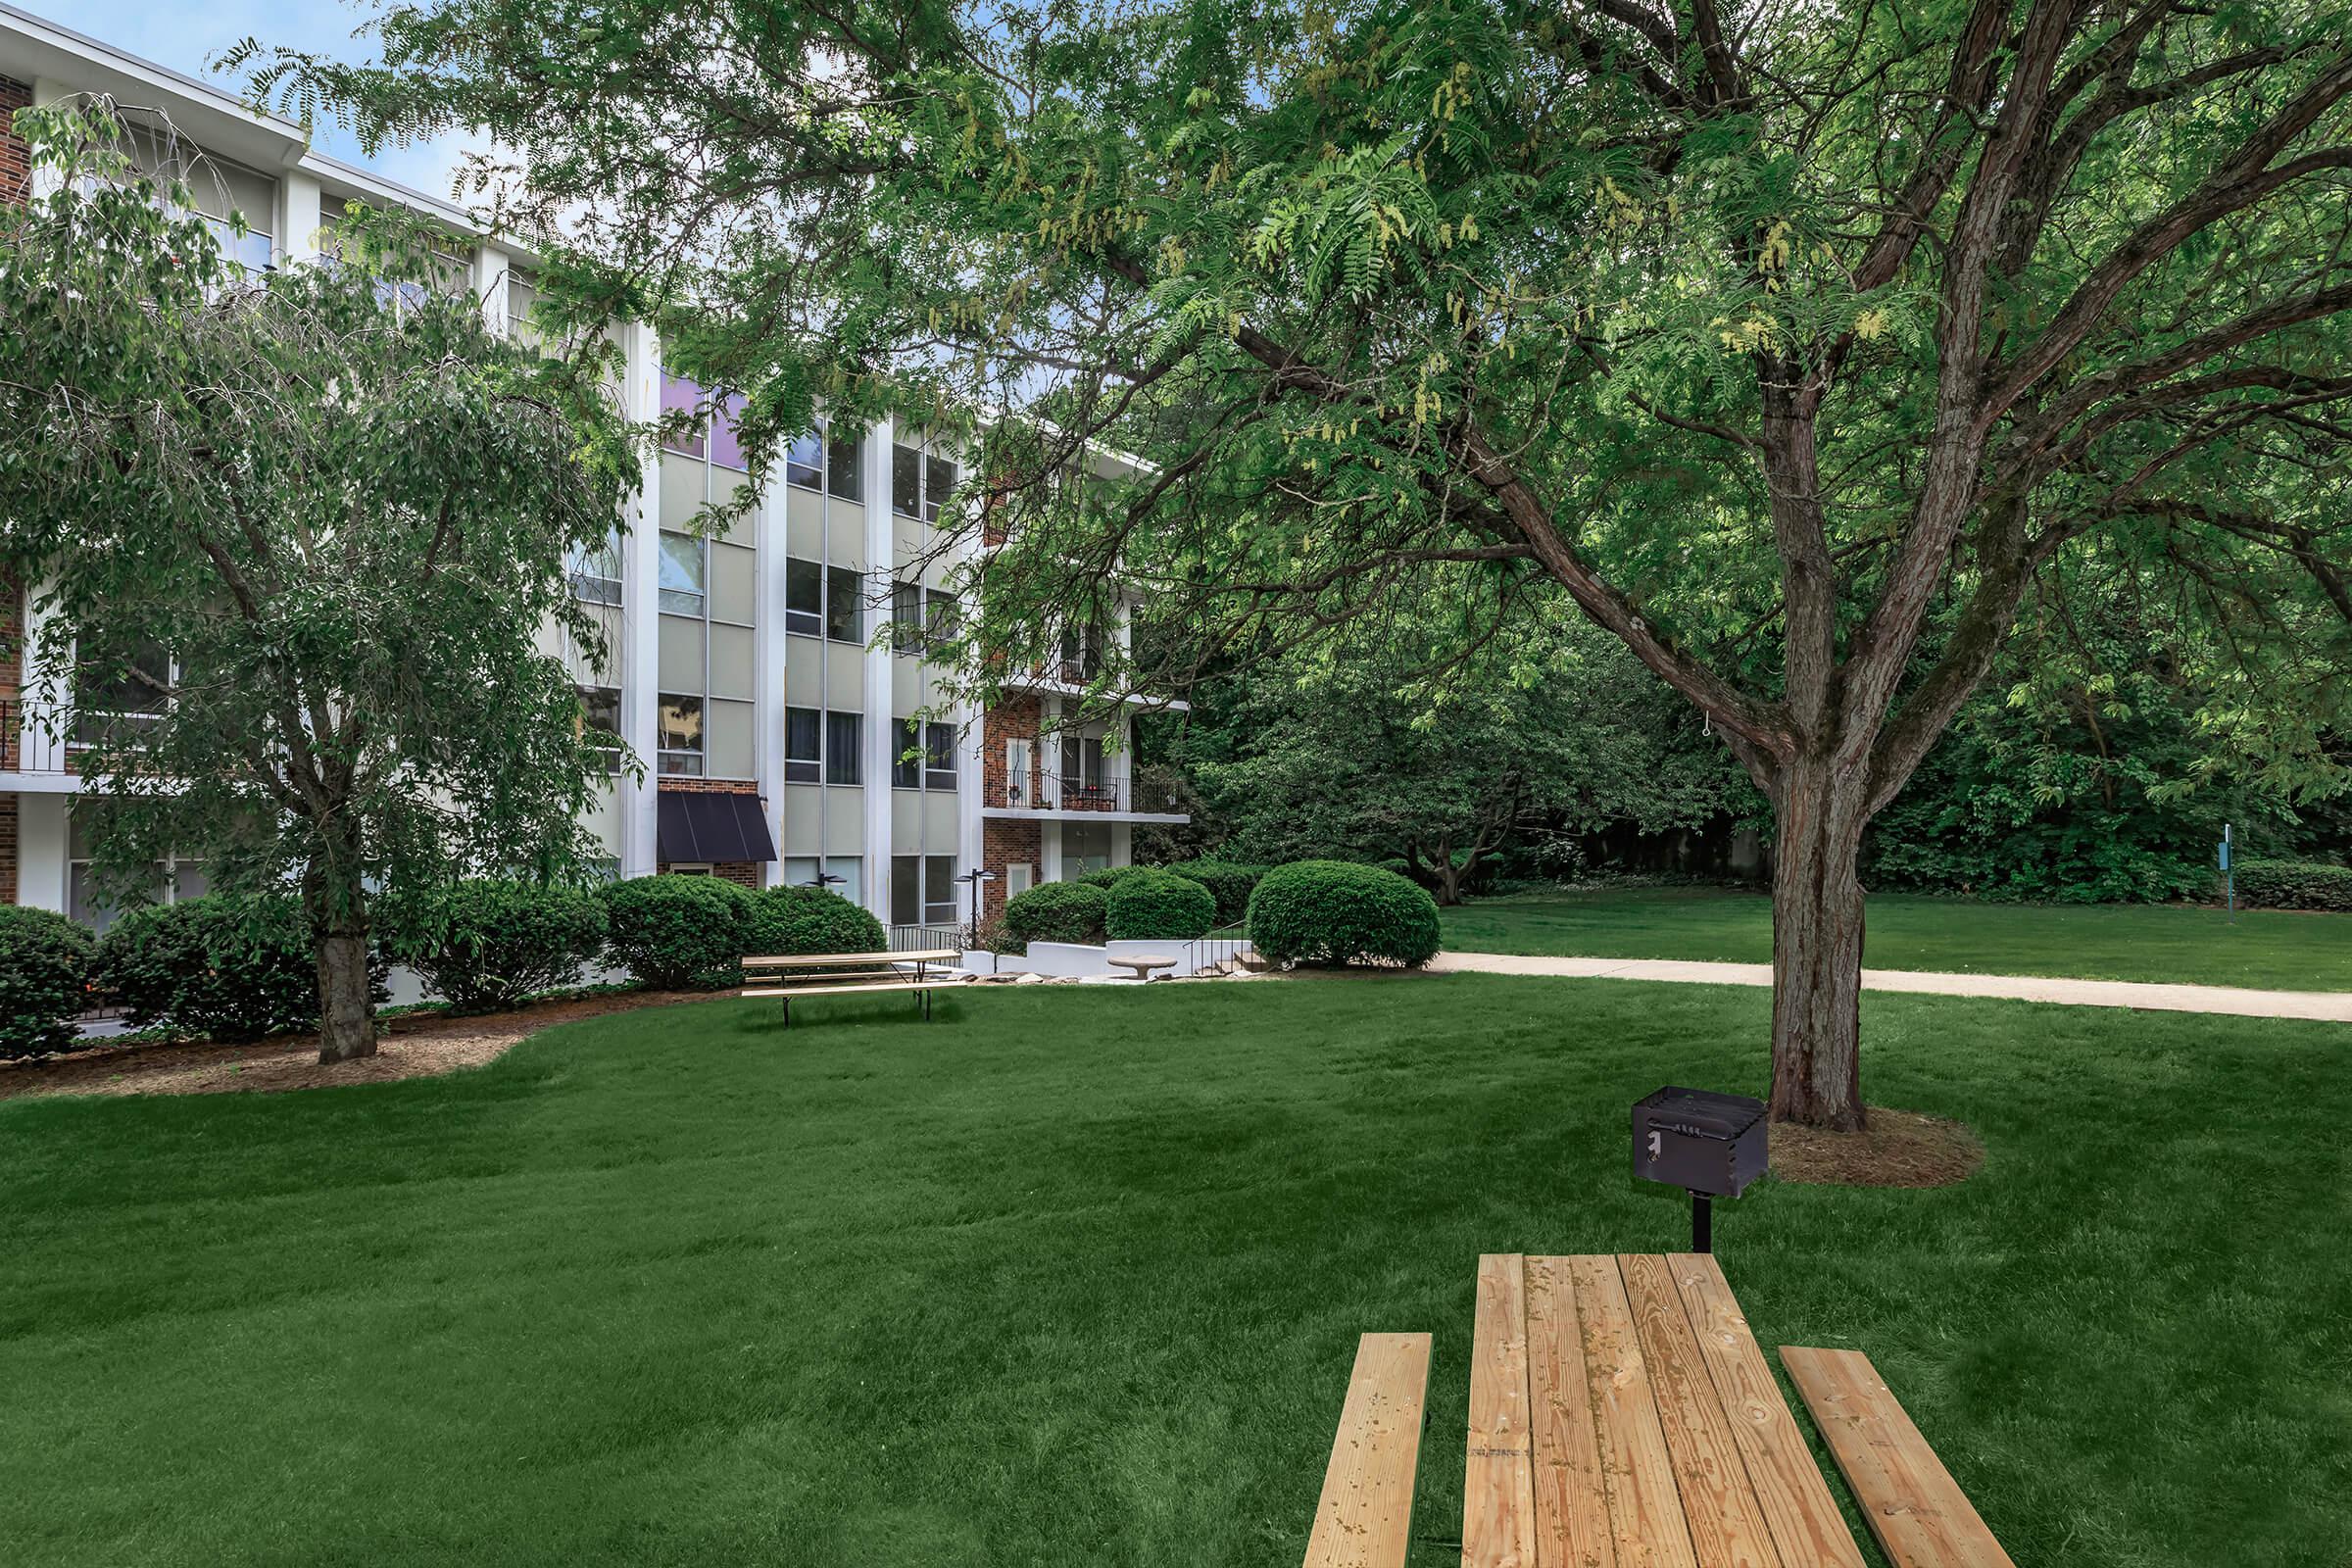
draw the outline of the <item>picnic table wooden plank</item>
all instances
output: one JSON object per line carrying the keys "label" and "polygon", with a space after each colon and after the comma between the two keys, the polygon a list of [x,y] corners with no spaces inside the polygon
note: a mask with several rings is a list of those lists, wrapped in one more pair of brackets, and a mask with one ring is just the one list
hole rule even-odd
{"label": "picnic table wooden plank", "polygon": [[813,967],[833,965],[921,962],[944,962],[961,957],[957,950],[907,950],[903,952],[813,955],[759,956],[742,957],[740,964],[743,968]]}
{"label": "picnic table wooden plank", "polygon": [[1607,1487],[1573,1287],[1564,1258],[1530,1255],[1524,1263],[1536,1536],[1538,1568],[1615,1568],[1616,1558],[1605,1495]]}
{"label": "picnic table wooden plank", "polygon": [[1673,1254],[1667,1261],[1746,1468],[1746,1473],[1784,1562],[1793,1568],[1866,1568],[1859,1547],[1716,1259],[1709,1253]]}
{"label": "picnic table wooden plank", "polygon": [[1574,1255],[1565,1259],[1572,1284],[1607,1491],[1606,1499],[1618,1568],[1697,1568],[1697,1562],[1618,1261],[1610,1255]]}
{"label": "picnic table wooden plank", "polygon": [[1402,1568],[1409,1544],[1413,1492],[1431,1349],[1430,1334],[1363,1334],[1358,1348],[1304,1560],[1304,1568]]}
{"label": "picnic table wooden plank", "polygon": [[1894,1568],[2014,1568],[2014,1564],[1865,1354],[1847,1350],[1782,1346],[1781,1356],[1856,1497],[1867,1521]]}
{"label": "picnic table wooden plank", "polygon": [[1478,1270],[1465,1471],[1462,1562],[1465,1568],[1536,1568],[1535,1532],[1523,1260],[1518,1254],[1481,1256]]}
{"label": "picnic table wooden plank", "polygon": [[1656,1254],[1624,1254],[1618,1261],[1694,1555],[1702,1568],[1780,1568],[1781,1560],[1727,1416],[1666,1259]]}

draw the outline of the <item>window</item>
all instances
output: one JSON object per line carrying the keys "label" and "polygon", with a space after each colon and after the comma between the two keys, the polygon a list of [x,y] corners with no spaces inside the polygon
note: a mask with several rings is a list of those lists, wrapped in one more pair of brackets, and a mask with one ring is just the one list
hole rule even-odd
{"label": "window", "polygon": [[824,716],[825,745],[826,749],[824,781],[831,784],[856,785],[862,783],[861,745],[862,715],[856,711],[827,711]]}
{"label": "window", "polygon": [[523,342],[537,344],[540,335],[531,319],[537,299],[537,291],[528,274],[518,268],[510,265],[505,274],[504,318],[508,335]]}
{"label": "window", "polygon": [[567,555],[566,567],[572,596],[583,603],[616,606],[622,603],[622,590],[619,535],[616,529],[596,546],[574,545]]}
{"label": "window", "polygon": [[1085,682],[1093,679],[1102,672],[1102,635],[1099,627],[1091,624],[1081,628],[1064,629],[1061,639],[1061,679],[1067,682]]}
{"label": "window", "polygon": [[703,700],[699,696],[663,693],[658,699],[658,743],[660,751],[660,772],[667,774],[699,776],[704,772]]}
{"label": "window", "polygon": [[829,587],[826,620],[826,635],[834,640],[856,643],[861,642],[862,603],[863,593],[859,573],[849,567],[834,565],[826,568]]}
{"label": "window", "polygon": [[799,558],[786,558],[786,631],[814,637],[823,635],[824,627],[823,603],[825,571],[819,563]]}
{"label": "window", "polygon": [[164,714],[173,664],[163,646],[147,643],[134,648],[120,667],[93,662],[77,665],[74,686],[74,745],[134,742]]}
{"label": "window", "polygon": [[893,856],[891,861],[890,892],[890,921],[896,925],[914,925],[922,923],[921,879],[921,858],[917,856]]}
{"label": "window", "polygon": [[923,455],[918,449],[902,444],[894,444],[892,470],[892,505],[894,513],[910,517],[921,516]]}
{"label": "window", "polygon": [[923,517],[927,522],[936,523],[958,479],[958,466],[953,462],[937,455],[932,455],[926,458],[926,474]]}
{"label": "window", "polygon": [[661,611],[694,616],[704,615],[706,599],[706,541],[696,537],[665,533],[661,536],[660,587],[659,602]]}
{"label": "window", "polygon": [[788,707],[786,710],[786,750],[785,778],[791,782],[819,782],[822,770],[823,715],[819,710]]}
{"label": "window", "polygon": [[862,904],[862,858],[856,857],[833,857],[820,860],[814,857],[789,857],[781,862],[782,885],[798,887],[820,886],[854,903]]}
{"label": "window", "polygon": [[583,738],[604,752],[607,771],[615,774],[619,769],[623,749],[620,731],[620,693],[616,688],[583,687],[580,691],[581,708],[580,732]]}
{"label": "window", "polygon": [[926,856],[924,859],[924,924],[953,925],[956,918],[956,861],[954,856]]}
{"label": "window", "polygon": [[787,483],[813,490],[822,488],[825,448],[822,428],[796,437],[787,448],[785,465]]}
{"label": "window", "polygon": [[746,401],[742,395],[732,393],[713,398],[712,403],[714,415],[710,426],[709,458],[712,466],[742,471],[749,469],[741,444],[739,422]]}
{"label": "window", "polygon": [[861,467],[862,436],[830,437],[826,446],[827,493],[834,497],[853,502],[862,501]]}
{"label": "window", "polygon": [[894,583],[892,588],[891,642],[895,651],[905,654],[919,652],[923,645],[925,631],[922,614],[923,589],[917,584],[901,581]]}
{"label": "window", "polygon": [[954,792],[956,788],[956,726],[945,722],[931,722],[926,725],[927,751],[924,782],[927,789]]}
{"label": "window", "polygon": [[922,787],[925,759],[918,739],[916,723],[908,718],[893,718],[892,723],[892,750],[893,787],[898,788],[918,789]]}
{"label": "window", "polygon": [[927,648],[935,653],[954,643],[959,631],[959,617],[956,600],[953,593],[939,589],[930,589],[927,598],[928,621],[926,631]]}
{"label": "window", "polygon": [[[663,370],[661,393],[661,413],[665,417],[690,414],[705,409],[705,391],[697,383]],[[687,428],[669,430],[663,434],[662,445],[667,450],[698,458],[706,457],[708,448],[708,419],[703,417]]]}

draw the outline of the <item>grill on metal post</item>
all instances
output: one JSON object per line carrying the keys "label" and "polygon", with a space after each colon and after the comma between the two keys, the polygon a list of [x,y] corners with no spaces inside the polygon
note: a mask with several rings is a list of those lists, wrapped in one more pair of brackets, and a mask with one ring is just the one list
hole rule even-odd
{"label": "grill on metal post", "polygon": [[1736,1198],[1768,1168],[1768,1133],[1765,1102],[1745,1097],[1678,1087],[1663,1087],[1636,1103],[1632,1112],[1634,1174],[1639,1178],[1687,1189],[1692,1196],[1692,1250],[1711,1252],[1711,1200],[1718,1197]]}

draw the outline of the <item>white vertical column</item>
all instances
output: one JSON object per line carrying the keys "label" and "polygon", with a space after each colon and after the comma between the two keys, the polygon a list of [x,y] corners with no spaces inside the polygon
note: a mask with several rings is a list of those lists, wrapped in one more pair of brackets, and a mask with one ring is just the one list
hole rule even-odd
{"label": "white vertical column", "polygon": [[506,300],[508,273],[513,262],[509,253],[495,244],[485,242],[476,248],[472,283],[487,325],[494,334],[505,336],[507,324]]}
{"label": "white vertical column", "polygon": [[316,177],[299,169],[288,169],[282,178],[277,247],[280,255],[287,264],[316,260],[321,254],[318,242],[321,223],[321,190]]}
{"label": "white vertical column", "polygon": [[29,792],[19,795],[19,869],[18,904],[26,906],[67,913],[69,886],[69,815],[75,796],[70,793]]}
{"label": "white vertical column", "polygon": [[784,619],[788,491],[781,461],[775,466],[764,491],[756,529],[755,681],[755,770],[764,802],[764,814],[779,856],[762,870],[763,887],[783,886],[784,810],[787,795],[784,785],[784,738],[788,646]]}
{"label": "white vertical column", "polygon": [[[620,679],[622,735],[648,769],[642,782],[621,779],[617,784],[621,869],[624,878],[652,874],[658,862],[658,774],[657,714],[659,676],[658,602],[659,576],[660,458],[658,449],[643,458],[641,492],[627,507],[628,517],[621,548],[622,612],[617,662]],[[651,327],[631,321],[620,328],[624,349],[623,410],[630,419],[652,419],[660,406],[660,344]]]}
{"label": "white vertical column", "polygon": [[865,601],[869,611],[862,623],[870,635],[864,658],[865,713],[863,718],[866,903],[887,924],[892,917],[889,901],[892,856],[902,848],[893,843],[894,792],[892,787],[894,684],[893,658],[888,640],[872,641],[870,634],[891,606],[891,586],[895,577],[895,521],[890,491],[895,420],[887,418],[868,428],[865,449]]}

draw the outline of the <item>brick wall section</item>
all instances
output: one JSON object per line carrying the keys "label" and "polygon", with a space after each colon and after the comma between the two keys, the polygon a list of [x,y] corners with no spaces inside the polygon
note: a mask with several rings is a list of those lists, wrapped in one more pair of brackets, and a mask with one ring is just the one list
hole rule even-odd
{"label": "brick wall section", "polygon": [[28,149],[24,141],[16,134],[13,122],[16,111],[32,106],[32,95],[30,85],[0,75],[0,200],[13,204],[24,200],[31,185]]}
{"label": "brick wall section", "polygon": [[1015,863],[1028,863],[1036,877],[1042,857],[1042,824],[1034,820],[991,819],[984,822],[982,868],[995,874],[996,881],[983,883],[983,920],[992,920],[1002,916],[1007,897],[1004,882],[1005,866]]}
{"label": "brick wall section", "polygon": [[[1001,807],[1010,804],[1006,792],[1006,740],[1026,738],[1036,742],[1042,726],[1043,701],[1035,695],[1008,697],[987,710],[984,716],[981,778],[983,805]],[[1031,748],[1032,776],[1024,782],[1024,803],[1037,802],[1045,748],[1038,743]]]}

